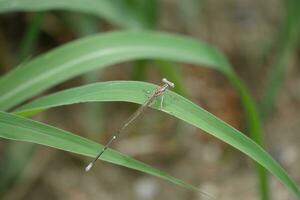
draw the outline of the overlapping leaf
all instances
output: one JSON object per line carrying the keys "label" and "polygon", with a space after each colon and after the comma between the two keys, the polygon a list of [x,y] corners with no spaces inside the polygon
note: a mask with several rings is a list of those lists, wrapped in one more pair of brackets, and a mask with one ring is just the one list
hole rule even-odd
{"label": "overlapping leaf", "polygon": [[[63,130],[41,123],[25,118],[12,114],[0,111],[0,137],[12,140],[23,141],[44,145],[63,150],[91,157],[95,157],[96,155],[103,146],[87,139]],[[208,195],[202,192],[197,188],[156,169],[150,166],[111,149],[108,149],[101,157],[102,160],[119,165],[123,166],[150,174],[171,182],[180,186],[200,192],[206,196]],[[84,173],[84,167],[83,170]]]}
{"label": "overlapping leaf", "polygon": [[[279,178],[282,182],[286,184],[288,188],[300,197],[300,192],[296,185],[274,159],[258,145],[242,133],[232,127],[183,97],[173,92],[168,92],[165,96],[163,111],[197,127],[207,132],[244,153],[263,166],[272,173]],[[124,101],[133,102],[141,104],[146,100],[147,96],[145,93],[145,89],[151,91],[155,88],[152,84],[130,81],[113,81],[93,84],[72,89],[67,90],[43,97],[20,108],[17,113],[22,114],[26,114],[39,111],[57,106],[66,105],[83,102],[102,101]],[[159,109],[160,104],[157,102],[153,106]]]}

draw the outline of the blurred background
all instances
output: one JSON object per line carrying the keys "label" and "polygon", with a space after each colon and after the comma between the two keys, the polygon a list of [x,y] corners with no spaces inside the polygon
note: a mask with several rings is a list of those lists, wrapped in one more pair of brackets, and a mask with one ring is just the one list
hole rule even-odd
{"label": "blurred background", "polygon": [[[299,46],[300,6],[297,0],[184,0],[162,0],[158,1],[136,0],[126,0],[127,10],[138,14],[141,18],[129,25],[131,29],[146,29],[176,33],[200,39],[220,49],[227,57],[239,75],[246,83],[258,105],[263,123],[266,149],[287,171],[300,185],[300,134],[300,50]],[[85,157],[33,144],[8,141],[0,139],[0,199],[9,200],[33,199],[57,200],[136,199],[144,200],[159,199],[205,199],[201,195],[148,175],[125,168],[99,161],[91,172],[85,174],[84,167],[91,160]],[[199,187],[207,193],[220,199],[241,199],[246,200],[259,199],[256,176],[253,162],[234,149],[196,128],[158,111],[150,109],[127,130],[127,136],[116,142],[113,148]],[[75,78],[48,90],[45,94],[93,82],[115,80],[138,80],[160,84],[161,78],[166,76],[177,83],[175,91],[186,97],[241,131],[246,132],[246,126],[243,109],[238,95],[229,82],[222,74],[214,70],[181,63],[171,63],[160,61],[140,60],[121,64]],[[0,15],[0,74],[5,74],[19,64],[61,45],[79,38],[97,33],[125,29],[114,22],[91,15],[75,12],[54,10],[39,12],[13,12]],[[56,108],[39,114],[35,119],[72,132],[104,144],[115,130],[138,106],[132,104],[120,102],[116,103],[95,103]],[[271,200],[291,200],[296,198],[277,180],[271,176],[270,181]]]}

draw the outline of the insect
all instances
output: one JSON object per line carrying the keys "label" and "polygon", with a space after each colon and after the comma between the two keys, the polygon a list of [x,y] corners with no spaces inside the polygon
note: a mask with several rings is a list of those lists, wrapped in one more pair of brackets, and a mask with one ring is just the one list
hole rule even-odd
{"label": "insect", "polygon": [[164,94],[169,87],[175,88],[175,84],[169,81],[165,78],[163,78],[162,81],[164,83],[163,85],[158,87],[154,90],[149,98],[132,114],[120,127],[112,137],[105,145],[99,153],[95,158],[94,160],[89,163],[85,169],[86,172],[90,170],[93,166],[95,163],[101,156],[110,146],[113,142],[115,140],[119,137],[128,125],[130,124],[142,114],[146,109],[157,97],[162,96],[160,105],[161,109],[162,109],[164,98]]}

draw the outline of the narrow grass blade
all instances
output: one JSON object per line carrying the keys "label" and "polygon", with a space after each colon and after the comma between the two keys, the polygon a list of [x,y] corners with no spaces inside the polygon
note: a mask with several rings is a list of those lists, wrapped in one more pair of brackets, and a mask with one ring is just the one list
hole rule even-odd
{"label": "narrow grass blade", "polygon": [[108,66],[117,63],[134,59],[151,58],[157,59],[158,58],[176,61],[189,62],[206,65],[221,71],[226,74],[231,73],[231,69],[223,55],[213,48],[206,44],[196,40],[175,35],[151,32],[128,32],[113,32],[89,37],[70,43],[38,57],[5,75],[0,81],[0,109],[6,110],[50,87],[77,75],[99,68]]}
{"label": "narrow grass blade", "polygon": [[268,116],[272,113],[276,100],[284,81],[285,75],[286,67],[296,47],[299,43],[300,25],[300,14],[299,10],[300,6],[300,0],[287,0],[283,2],[285,10],[285,18],[283,24],[277,37],[274,41],[277,51],[274,57],[274,61],[273,66],[271,66],[270,72],[264,93],[260,103],[260,109],[261,115],[263,120],[266,120]]}
{"label": "narrow grass blade", "polygon": [[[230,80],[241,96],[241,100],[245,110],[248,125],[251,138],[262,146],[262,130],[259,117],[253,100],[243,83],[234,72],[229,64],[223,54],[214,48],[198,40],[171,34],[152,32],[126,32],[113,32],[85,38],[58,48],[31,61],[5,75],[0,81],[0,110],[7,110],[48,88],[75,76],[88,72],[97,68],[102,68],[117,63],[135,59],[160,59],[204,65],[220,71]],[[260,176],[266,176],[266,173],[259,172]],[[267,179],[264,177],[260,177],[261,182]]]}
{"label": "narrow grass blade", "polygon": [[[35,150],[34,146],[31,144],[20,144],[16,142],[9,142],[5,147],[3,153],[2,159],[0,163],[0,169],[7,169],[5,170],[0,170],[0,175],[1,179],[0,184],[0,193],[1,193],[18,180],[19,177],[22,173],[25,167],[31,160],[32,155]],[[31,56],[34,50],[38,40],[40,32],[40,27],[43,21],[44,17],[46,13],[42,12],[38,13],[35,13],[31,18],[24,34],[22,38],[18,54],[19,61],[22,61]]]}
{"label": "narrow grass blade", "polygon": [[69,0],[14,0],[0,0],[0,12],[5,13],[3,12],[30,11],[39,11],[62,10],[66,10],[79,12],[83,13],[90,14],[106,19],[112,23],[119,26],[123,27],[132,28],[136,28],[143,27],[143,23],[141,18],[137,17],[137,13],[131,11],[127,6],[124,0]]}
{"label": "narrow grass blade", "polygon": [[[165,96],[163,111],[178,118],[203,130],[239,150],[257,162],[271,172],[289,188],[300,199],[300,192],[295,182],[291,179],[280,165],[264,150],[257,144],[240,132],[188,100],[181,96],[169,90]],[[26,114],[39,111],[57,106],[74,104],[75,103],[101,101],[124,101],[137,103],[141,104],[148,98],[144,91],[147,90],[152,91],[155,87],[155,85],[141,82],[129,81],[114,81],[112,82],[108,82],[98,83],[67,90],[43,97],[32,102],[18,109],[17,114]],[[154,108],[159,109],[159,102],[153,105]]]}
{"label": "narrow grass blade", "polygon": [[[44,145],[63,150],[91,157],[95,157],[98,152],[103,146],[94,142],[79,136],[63,130],[41,123],[25,118],[12,114],[0,111],[0,137],[12,140],[23,141]],[[166,180],[182,187],[198,191],[205,195],[205,193],[201,192],[198,188],[166,174],[150,166],[111,149],[109,149],[102,155],[101,159],[108,162],[126,167],[156,176],[162,179]]]}
{"label": "narrow grass blade", "polygon": [[42,12],[38,13],[36,13],[33,17],[33,18],[30,22],[22,39],[20,47],[19,56],[18,56],[20,61],[22,61],[28,57],[32,52],[33,51],[39,36],[40,32],[40,27],[43,21],[44,17],[46,13]]}

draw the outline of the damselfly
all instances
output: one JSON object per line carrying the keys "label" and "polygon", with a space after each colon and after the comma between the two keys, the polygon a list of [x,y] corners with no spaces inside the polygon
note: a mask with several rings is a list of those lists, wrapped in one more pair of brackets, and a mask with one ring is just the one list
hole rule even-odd
{"label": "damselfly", "polygon": [[98,160],[105,151],[109,148],[113,141],[117,139],[122,133],[126,127],[141,115],[145,110],[157,97],[161,96],[161,101],[160,105],[161,109],[163,105],[164,95],[165,91],[170,87],[174,87],[175,86],[174,83],[173,83],[169,81],[165,78],[163,78],[162,81],[164,83],[163,85],[156,88],[153,92],[151,96],[134,112],[120,127],[113,136],[106,144],[92,162],[90,162],[88,166],[85,169],[85,171],[89,171],[97,160]]}

